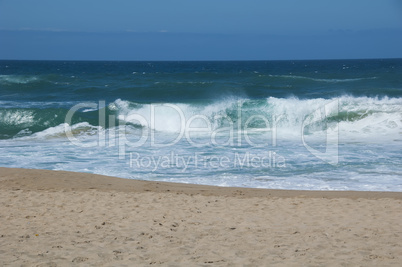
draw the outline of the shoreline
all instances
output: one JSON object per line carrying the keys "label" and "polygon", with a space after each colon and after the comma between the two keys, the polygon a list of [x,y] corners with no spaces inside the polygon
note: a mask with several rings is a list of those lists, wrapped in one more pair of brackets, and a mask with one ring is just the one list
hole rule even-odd
{"label": "shoreline", "polygon": [[313,190],[293,190],[271,189],[236,187],[223,187],[206,185],[165,182],[137,180],[89,173],[65,171],[58,171],[39,169],[34,169],[12,168],[0,167],[0,188],[9,189],[40,190],[91,190],[110,191],[133,192],[156,192],[160,193],[164,192],[190,194],[199,194],[207,196],[236,196],[240,195],[244,197],[271,197],[290,198],[297,197],[320,198],[344,198],[355,199],[359,198],[374,199],[387,198],[398,199],[402,199],[402,192],[374,191],[335,191]]}
{"label": "shoreline", "polygon": [[143,266],[148,265],[173,266],[399,266],[402,259],[402,211],[402,192],[304,191],[221,187],[132,180],[92,174],[60,171],[0,168],[0,266],[9,266]]}

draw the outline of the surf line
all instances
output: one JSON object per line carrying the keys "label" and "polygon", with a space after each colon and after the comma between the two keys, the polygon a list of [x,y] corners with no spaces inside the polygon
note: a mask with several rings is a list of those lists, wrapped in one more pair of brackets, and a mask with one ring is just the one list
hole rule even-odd
{"label": "surf line", "polygon": [[[255,114],[248,117],[243,123],[242,105],[242,101],[237,101],[237,114],[236,123],[230,118],[228,114],[218,114],[212,117],[208,117],[202,114],[193,114],[189,116],[177,105],[169,103],[155,104],[149,104],[149,116],[145,116],[134,111],[127,115],[119,115],[116,126],[116,115],[109,115],[108,126],[106,122],[106,106],[105,101],[99,101],[99,104],[93,103],[80,103],[72,107],[68,112],[65,119],[65,133],[69,140],[74,144],[81,147],[107,146],[111,147],[116,146],[116,138],[119,149],[120,158],[125,156],[125,147],[139,147],[147,143],[149,137],[151,147],[168,147],[176,144],[185,137],[189,144],[195,147],[208,145],[219,146],[241,146],[244,139],[248,145],[255,147],[267,146],[267,140],[258,144],[252,141],[249,135],[250,132],[266,132],[270,133],[272,147],[276,147],[277,131],[277,124],[283,116],[273,115],[269,118],[261,114]],[[99,126],[104,129],[115,129],[117,125],[120,128],[132,124],[141,126],[142,130],[141,138],[134,142],[126,138],[125,134],[117,134],[109,130],[108,140],[105,131],[98,131],[98,142],[89,144],[81,142],[78,138],[74,136],[71,128],[73,117],[80,109],[97,109],[99,113]],[[158,114],[166,114],[169,111],[178,128],[174,131],[177,135],[174,139],[167,141],[166,139],[158,143],[155,137],[156,122],[158,121]],[[197,143],[194,139],[191,134],[200,134],[209,136],[204,143]],[[228,139],[224,143],[218,142],[217,137],[222,132],[227,132]],[[266,127],[256,128],[250,127],[255,120],[262,121]],[[213,126],[217,120],[224,120],[228,126],[215,128]],[[160,109],[158,113],[155,110]]]}

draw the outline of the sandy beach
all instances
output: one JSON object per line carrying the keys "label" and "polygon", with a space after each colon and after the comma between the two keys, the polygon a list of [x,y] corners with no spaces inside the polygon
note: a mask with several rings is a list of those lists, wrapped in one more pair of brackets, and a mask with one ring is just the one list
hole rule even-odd
{"label": "sandy beach", "polygon": [[352,192],[294,191],[215,187],[184,184],[139,181],[72,172],[0,168],[0,266],[145,266],[152,265],[175,266],[399,266],[402,261],[402,193],[384,192]]}

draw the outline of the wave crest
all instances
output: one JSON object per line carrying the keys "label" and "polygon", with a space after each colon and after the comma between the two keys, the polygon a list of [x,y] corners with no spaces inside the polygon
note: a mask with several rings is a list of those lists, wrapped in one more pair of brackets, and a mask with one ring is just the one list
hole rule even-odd
{"label": "wave crest", "polygon": [[40,78],[36,76],[24,75],[0,75],[0,84],[26,84],[40,81]]}
{"label": "wave crest", "polygon": [[[234,131],[248,131],[257,133],[274,129],[281,137],[296,136],[301,133],[311,135],[319,133],[337,125],[339,126],[339,133],[343,137],[355,140],[362,138],[382,138],[396,140],[401,139],[402,131],[402,98],[378,98],[343,96],[343,97],[327,99],[319,98],[312,99],[282,98],[270,97],[266,99],[226,98],[213,103],[195,104],[173,103],[144,104],[118,99],[110,103],[105,108],[81,109],[76,111],[71,122],[73,126],[84,122],[93,127],[109,128],[130,125],[136,129],[145,128],[152,131],[171,133],[177,133],[187,129],[194,131],[200,129],[204,132],[211,132],[230,128]],[[15,137],[35,134],[62,125],[65,121],[68,110],[61,108],[56,109],[14,108],[12,109],[0,109],[0,138],[5,139]],[[99,118],[100,114],[104,114],[105,119],[102,124]]]}

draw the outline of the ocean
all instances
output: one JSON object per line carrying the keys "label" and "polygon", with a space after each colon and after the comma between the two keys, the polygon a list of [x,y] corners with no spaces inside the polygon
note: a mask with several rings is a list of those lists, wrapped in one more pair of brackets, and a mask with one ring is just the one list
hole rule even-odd
{"label": "ocean", "polygon": [[0,61],[0,167],[9,167],[74,171],[100,174],[132,179],[226,186],[279,189],[326,190],[402,191],[402,59],[375,59],[368,60],[244,61],[153,62],[53,61]]}

